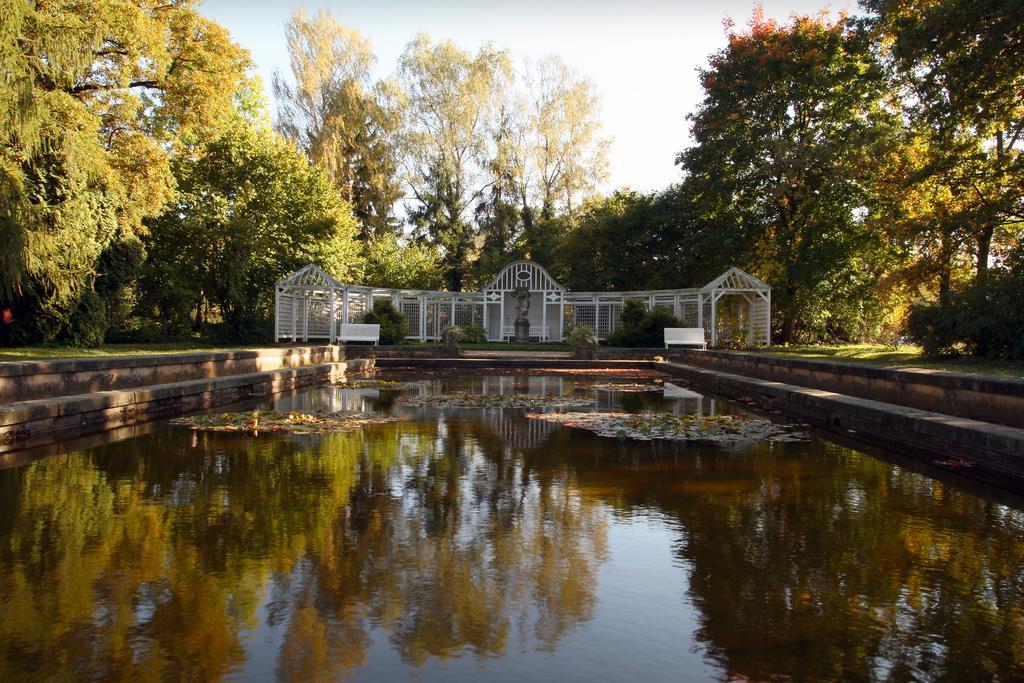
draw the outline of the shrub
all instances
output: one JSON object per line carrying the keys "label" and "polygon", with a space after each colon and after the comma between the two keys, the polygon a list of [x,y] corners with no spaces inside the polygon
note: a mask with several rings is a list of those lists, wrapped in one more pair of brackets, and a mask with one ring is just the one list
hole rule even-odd
{"label": "shrub", "polygon": [[463,327],[462,326],[461,340],[466,343],[483,343],[487,342],[487,333],[485,329],[482,325],[468,325]]}
{"label": "shrub", "polygon": [[375,302],[372,310],[364,314],[362,321],[368,324],[380,324],[380,343],[386,345],[399,343],[404,340],[408,329],[407,319],[399,310],[395,308],[391,301],[382,299]]}
{"label": "shrub", "polygon": [[907,322],[907,331],[910,338],[921,345],[925,353],[933,355],[938,354],[949,354],[957,352],[957,348],[965,336],[964,322],[962,318],[962,308],[955,303],[938,303],[916,304],[910,310]]}
{"label": "shrub", "polygon": [[95,347],[102,344],[108,327],[107,307],[103,298],[91,289],[85,289],[82,293],[77,306],[68,321],[64,339],[69,346],[78,347]]}
{"label": "shrub", "polygon": [[681,323],[667,307],[655,306],[643,316],[639,326],[639,342],[636,346],[653,347],[660,347],[664,345],[664,328],[681,327]]}
{"label": "shrub", "polygon": [[657,306],[647,311],[641,301],[634,299],[630,299],[625,302],[621,312],[618,324],[614,330],[608,335],[608,342],[610,346],[631,347],[659,347],[663,345],[664,339],[664,328],[669,327],[679,327],[680,323],[670,310],[664,307]]}
{"label": "shrub", "polygon": [[907,330],[911,339],[921,344],[925,352],[931,354],[966,353],[990,358],[1016,360],[1024,360],[1024,273],[1011,262],[1011,267],[992,269],[984,283],[963,287],[950,293],[946,301],[914,305],[908,317]]}

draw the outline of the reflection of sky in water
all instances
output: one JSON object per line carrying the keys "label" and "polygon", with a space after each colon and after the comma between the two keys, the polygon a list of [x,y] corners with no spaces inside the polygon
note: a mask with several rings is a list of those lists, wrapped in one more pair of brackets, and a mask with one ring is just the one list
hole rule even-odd
{"label": "reflection of sky in water", "polygon": [[[556,376],[499,376],[493,376],[409,379],[401,389],[375,386],[372,380],[366,380],[367,388],[361,388],[358,380],[351,386],[326,387],[317,392],[301,392],[279,396],[273,400],[273,408],[280,411],[314,412],[352,411],[356,412],[391,411],[394,399],[398,394],[426,395],[456,390],[470,394],[511,395],[518,394],[588,397],[595,400],[595,411],[662,412],[678,415],[713,415],[724,412],[736,412],[728,406],[691,390],[669,383],[660,388],[648,379],[632,379],[622,377],[585,379]],[[646,391],[637,391],[628,385],[636,384],[657,387]],[[616,385],[627,385],[628,389],[619,389]]]}
{"label": "reflection of sky in water", "polygon": [[[824,441],[761,443],[728,449],[708,445],[613,440],[525,418],[521,409],[409,409],[393,404],[394,389],[323,387],[250,404],[286,410],[400,410],[411,419],[351,433],[280,438],[169,429],[0,471],[0,669],[7,679],[131,678],[148,674],[180,679],[309,680],[317,675],[358,680],[702,680],[728,677],[830,679],[1024,677],[1020,643],[1024,638],[1024,519],[1018,499],[996,499]],[[709,414],[741,410],[679,387],[641,393],[593,388],[630,379],[521,375],[502,377],[432,376],[408,391],[594,395],[598,410],[649,410]]]}

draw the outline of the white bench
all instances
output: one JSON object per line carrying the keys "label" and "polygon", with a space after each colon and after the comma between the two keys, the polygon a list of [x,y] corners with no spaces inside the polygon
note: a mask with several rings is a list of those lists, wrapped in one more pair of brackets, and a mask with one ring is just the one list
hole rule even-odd
{"label": "white bench", "polygon": [[[531,325],[529,334],[531,338],[537,338],[545,342],[549,340],[550,334],[550,327],[535,326]],[[502,341],[509,341],[515,337],[515,330],[513,325],[507,325],[502,327]]]}
{"label": "white bench", "polygon": [[375,345],[379,345],[380,333],[380,324],[350,324],[340,323],[338,326],[338,333],[336,339],[337,342],[348,341],[360,341],[371,342]]}
{"label": "white bench", "polygon": [[704,328],[699,327],[697,328],[664,328],[665,348],[668,348],[670,344],[698,346],[703,349],[707,348]]}

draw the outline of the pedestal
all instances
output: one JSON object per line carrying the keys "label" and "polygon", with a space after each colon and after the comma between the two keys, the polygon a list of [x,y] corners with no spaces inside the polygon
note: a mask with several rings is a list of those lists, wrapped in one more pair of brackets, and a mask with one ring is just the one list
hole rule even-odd
{"label": "pedestal", "polygon": [[526,318],[516,318],[514,325],[515,332],[514,339],[516,343],[526,343],[530,341],[530,321]]}

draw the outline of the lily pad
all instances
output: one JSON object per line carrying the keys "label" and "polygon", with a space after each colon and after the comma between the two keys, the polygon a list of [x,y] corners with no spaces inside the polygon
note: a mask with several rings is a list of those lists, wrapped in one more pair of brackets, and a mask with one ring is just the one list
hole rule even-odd
{"label": "lily pad", "polygon": [[679,416],[666,414],[650,413],[562,412],[558,413],[527,413],[528,418],[560,424],[567,427],[587,430],[604,437],[623,438],[646,441],[653,440],[694,441],[734,444],[764,440],[775,441],[791,441],[802,440],[807,438],[792,427],[777,424],[768,420],[737,415],[700,416],[692,415]]}
{"label": "lily pad", "polygon": [[197,431],[226,432],[246,432],[254,434],[304,434],[325,433],[356,430],[367,425],[392,422],[402,418],[395,416],[382,414],[341,412],[327,413],[282,413],[274,411],[252,411],[243,413],[224,413],[213,415],[195,415],[176,418],[171,420],[171,424],[186,426]]}
{"label": "lily pad", "polygon": [[436,394],[420,396],[400,396],[397,400],[400,404],[417,407],[448,408],[523,408],[530,409],[553,408],[592,408],[595,404],[594,399],[561,395],[546,395],[521,393],[509,394],[476,394],[459,392],[457,393]]}
{"label": "lily pad", "polygon": [[658,383],[632,383],[628,382],[616,383],[611,383],[595,384],[588,387],[584,386],[579,389],[584,390],[591,389],[626,393],[635,393],[659,391],[663,390],[663,385]]}
{"label": "lily pad", "polygon": [[421,387],[424,382],[412,381],[402,381],[371,379],[355,379],[336,384],[335,386],[347,389],[374,389],[397,390],[404,390]]}

